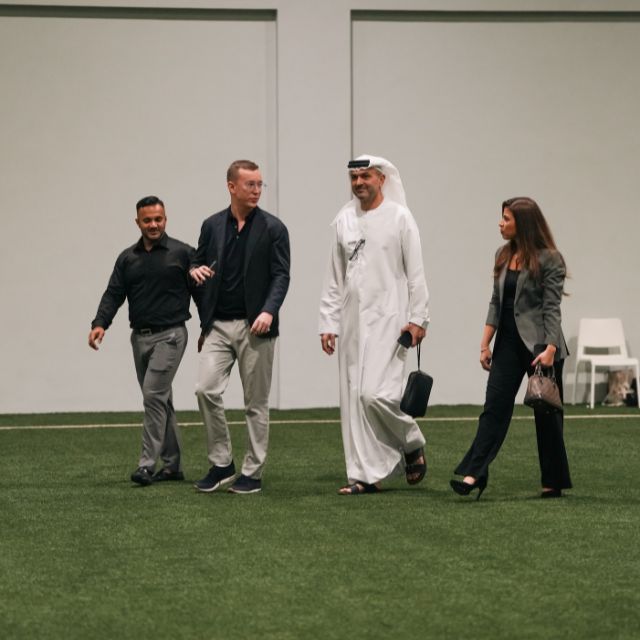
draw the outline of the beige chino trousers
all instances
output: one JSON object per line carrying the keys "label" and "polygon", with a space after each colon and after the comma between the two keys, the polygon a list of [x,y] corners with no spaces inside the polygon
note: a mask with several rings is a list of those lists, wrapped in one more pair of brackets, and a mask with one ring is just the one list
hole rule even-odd
{"label": "beige chino trousers", "polygon": [[263,338],[252,335],[247,320],[234,320],[224,321],[216,320],[206,337],[200,354],[198,379],[196,387],[196,394],[207,437],[208,459],[212,466],[228,466],[233,461],[232,446],[228,425],[225,416],[222,397],[228,385],[230,373],[236,360],[243,388],[248,444],[241,471],[243,475],[256,479],[261,478],[267,454],[269,427],[269,410],[268,403],[271,385],[275,338]]}

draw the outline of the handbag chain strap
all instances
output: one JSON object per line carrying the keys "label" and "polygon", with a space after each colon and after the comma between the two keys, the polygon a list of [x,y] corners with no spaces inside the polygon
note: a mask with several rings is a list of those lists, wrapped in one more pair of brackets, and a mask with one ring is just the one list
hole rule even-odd
{"label": "handbag chain strap", "polygon": [[419,342],[416,346],[417,352],[418,370],[420,370],[420,348],[421,346]]}

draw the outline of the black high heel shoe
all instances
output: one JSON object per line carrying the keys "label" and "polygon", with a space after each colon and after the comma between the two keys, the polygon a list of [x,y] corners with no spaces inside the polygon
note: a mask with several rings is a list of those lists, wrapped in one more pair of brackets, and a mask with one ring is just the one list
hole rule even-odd
{"label": "black high heel shoe", "polygon": [[548,489],[542,491],[540,495],[540,499],[559,498],[563,497],[562,489]]}
{"label": "black high heel shoe", "polygon": [[478,489],[478,494],[475,501],[479,500],[487,485],[487,479],[485,478],[478,479],[472,484],[457,480],[451,480],[450,485],[452,488],[458,495],[465,496],[469,495],[474,489]]}

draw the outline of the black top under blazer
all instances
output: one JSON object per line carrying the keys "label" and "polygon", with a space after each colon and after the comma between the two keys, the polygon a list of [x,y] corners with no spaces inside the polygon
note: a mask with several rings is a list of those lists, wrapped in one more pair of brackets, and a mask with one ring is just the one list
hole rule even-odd
{"label": "black top under blazer", "polygon": [[[290,248],[287,228],[278,218],[256,206],[247,241],[244,268],[245,301],[248,322],[251,326],[259,314],[264,311],[272,315],[273,319],[269,332],[259,337],[275,337],[279,335],[279,311],[288,290],[290,279]],[[197,249],[191,267],[211,264],[215,260],[215,275],[205,283],[200,310],[201,327],[204,333],[208,332],[213,324],[221,279],[219,275],[224,268],[224,253],[227,219],[231,212],[229,208],[212,215],[203,222]]]}
{"label": "black top under blazer", "polygon": [[[540,271],[539,279],[534,278],[532,274],[525,269],[521,270],[518,278],[514,303],[514,316],[519,335],[529,350],[534,354],[534,346],[540,344],[556,346],[555,361],[564,360],[569,353],[561,326],[561,312],[560,307],[566,275],[566,267],[559,252],[546,249],[540,251],[539,257]],[[493,293],[489,306],[486,324],[499,328],[502,299],[507,266],[494,281]]]}

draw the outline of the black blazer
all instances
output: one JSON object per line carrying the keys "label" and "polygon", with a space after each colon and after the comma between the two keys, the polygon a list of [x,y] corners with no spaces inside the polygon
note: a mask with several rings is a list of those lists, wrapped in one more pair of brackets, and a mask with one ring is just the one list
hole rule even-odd
{"label": "black blazer", "polygon": [[[258,315],[265,310],[273,316],[270,331],[260,337],[275,337],[279,335],[279,311],[288,290],[290,278],[290,248],[287,228],[278,218],[261,209],[256,207],[247,242],[244,269],[245,302],[249,324],[253,324]],[[208,332],[213,324],[221,279],[219,275],[224,268],[224,253],[227,218],[231,213],[230,207],[209,217],[203,222],[197,249],[191,267],[211,264],[216,259],[215,276],[205,283],[200,309],[200,319],[203,332]]]}

